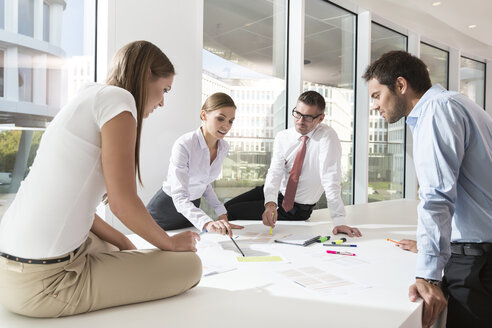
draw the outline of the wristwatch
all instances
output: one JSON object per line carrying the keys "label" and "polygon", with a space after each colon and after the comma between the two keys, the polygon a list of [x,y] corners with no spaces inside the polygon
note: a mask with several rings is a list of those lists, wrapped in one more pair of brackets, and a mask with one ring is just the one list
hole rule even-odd
{"label": "wristwatch", "polygon": [[436,286],[440,287],[441,283],[441,281],[437,280],[428,279],[420,277],[416,277],[416,279],[420,279],[425,281],[434,286]]}

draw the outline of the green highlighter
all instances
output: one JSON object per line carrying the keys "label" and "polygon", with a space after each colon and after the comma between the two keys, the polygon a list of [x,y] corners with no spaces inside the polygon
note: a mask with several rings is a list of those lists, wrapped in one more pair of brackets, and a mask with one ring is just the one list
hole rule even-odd
{"label": "green highlighter", "polygon": [[320,238],[316,241],[319,243],[324,242],[330,239],[330,236],[325,236]]}

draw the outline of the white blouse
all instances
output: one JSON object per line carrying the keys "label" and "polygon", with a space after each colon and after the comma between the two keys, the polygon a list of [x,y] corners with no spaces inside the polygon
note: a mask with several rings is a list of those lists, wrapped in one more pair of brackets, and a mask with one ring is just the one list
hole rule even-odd
{"label": "white blouse", "polygon": [[222,169],[222,164],[228,153],[229,147],[228,143],[223,140],[218,140],[218,147],[217,156],[211,165],[210,162],[210,152],[202,132],[200,128],[192,132],[187,133],[180,137],[173,145],[167,179],[163,184],[162,190],[171,197],[178,212],[187,218],[197,229],[202,230],[205,224],[213,220],[202,210],[194,205],[191,201],[204,197],[208,204],[214,209],[215,213],[219,216],[227,212],[224,206],[219,200],[210,184],[218,178]]}
{"label": "white blouse", "polygon": [[89,84],[79,91],[78,95],[62,108],[47,128],[43,136],[34,162],[27,177],[22,183],[14,200],[4,215],[0,225],[0,252],[24,258],[38,259],[61,256],[77,248],[85,241],[92,226],[97,206],[106,190],[101,161],[101,129],[104,124],[122,112],[129,111],[137,121],[137,114],[135,102],[132,94],[121,88],[98,84]]}

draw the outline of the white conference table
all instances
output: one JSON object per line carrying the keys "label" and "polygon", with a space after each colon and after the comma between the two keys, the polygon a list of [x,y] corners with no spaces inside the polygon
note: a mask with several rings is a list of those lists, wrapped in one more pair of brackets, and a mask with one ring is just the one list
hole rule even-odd
{"label": "white conference table", "polygon": [[[294,246],[274,243],[265,236],[270,230],[258,221],[235,221],[246,226],[244,230],[233,232],[238,236],[236,241],[247,256],[259,256],[278,255],[284,260],[280,262],[240,263],[236,259],[239,254],[228,237],[206,233],[197,247],[205,267],[220,265],[233,270],[203,277],[199,285],[193,289],[181,295],[167,299],[119,307],[71,317],[55,319],[33,319],[13,314],[0,307],[0,327],[74,327],[214,327],[296,327],[319,326],[366,327],[421,327],[422,302],[411,303],[408,299],[408,288],[414,281],[416,255],[399,249],[385,239],[415,238],[417,219],[416,209],[418,202],[413,200],[395,200],[369,204],[346,206],[347,224],[360,228],[363,238],[348,238],[347,243],[356,243],[358,247],[330,248],[317,243],[307,247]],[[319,235],[331,234],[332,224],[327,210],[317,210],[307,222],[279,222],[271,239],[279,238],[294,232]],[[335,284],[321,291],[310,288],[309,279],[303,278],[304,287],[285,274],[292,271],[322,273],[316,277],[339,279]],[[325,249],[356,252],[356,257],[326,254]],[[147,243],[133,234],[132,239],[139,248],[146,248]],[[249,239],[255,233],[263,234],[256,239]],[[337,283],[346,286],[337,289]],[[343,236],[332,236],[332,240]]]}

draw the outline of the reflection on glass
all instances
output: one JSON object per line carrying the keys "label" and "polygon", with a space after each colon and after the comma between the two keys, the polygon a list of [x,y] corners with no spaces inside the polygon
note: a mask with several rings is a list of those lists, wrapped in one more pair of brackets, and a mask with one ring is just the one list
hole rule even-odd
{"label": "reflection on glass", "polygon": [[[342,199],[346,205],[353,203],[353,161],[354,93],[355,47],[355,28],[356,16],[349,12],[336,6],[321,0],[306,0],[305,8],[304,81],[303,90],[314,90],[324,96],[326,103],[325,118],[324,122],[336,131],[342,146]],[[317,208],[326,208],[326,199],[323,195],[318,203]]]}
{"label": "reflection on glass", "polygon": [[[403,197],[404,172],[404,161],[405,125],[404,118],[393,124],[388,124],[385,120],[377,111],[371,110],[369,117],[369,157],[368,180],[368,201],[371,202],[401,198]],[[371,42],[371,60],[372,62],[379,58],[382,54],[392,50],[407,50],[407,37],[375,23],[372,23]],[[373,107],[371,103],[370,108]]]}
{"label": "reflection on glass", "polygon": [[5,27],[5,10],[4,12],[5,4],[5,0],[0,0],[0,29],[4,29]]}
{"label": "reflection on glass", "polygon": [[49,41],[49,8],[48,4],[44,3],[43,4],[43,40],[45,41]]}
{"label": "reflection on glass", "polygon": [[19,52],[18,58],[19,82],[19,101],[32,102],[33,100],[33,73],[32,58],[30,55]]}
{"label": "reflection on glass", "polygon": [[460,92],[466,95],[484,109],[485,95],[485,63],[470,59],[469,58],[461,57],[460,72]]}
{"label": "reflection on glass", "polygon": [[21,34],[32,37],[34,36],[34,0],[18,0],[18,33]]}
{"label": "reflection on glass", "polygon": [[4,97],[4,51],[1,51],[0,49],[0,97]]}
{"label": "reflection on glass", "polygon": [[[22,46],[11,40],[0,40],[4,47],[0,53],[0,219],[15,195],[21,182],[27,174],[35,156],[38,145],[45,128],[59,110],[83,83],[94,81],[95,0],[71,1],[46,1],[18,0],[18,8],[11,8],[12,12],[4,15],[18,14],[18,30],[7,30],[7,32],[31,36],[35,35],[42,39],[33,38],[29,48]],[[4,62],[18,63],[16,67],[10,67],[11,74],[4,75],[3,67]],[[60,17],[52,17],[54,22],[59,22],[60,26],[53,26],[49,29],[49,12]],[[50,53],[46,52],[46,44],[40,41],[50,41]],[[34,18],[43,24],[33,25]],[[56,53],[64,53],[65,57],[57,57]],[[0,0],[0,5],[3,10],[4,1]],[[48,30],[54,34],[49,36]]]}
{"label": "reflection on glass", "polygon": [[447,89],[448,87],[448,62],[449,54],[448,52],[432,46],[422,42],[420,48],[420,58],[426,65],[428,69],[432,85],[438,83],[442,86]]}
{"label": "reflection on glass", "polygon": [[[276,132],[285,128],[285,52],[286,0],[255,0],[246,2],[239,0],[204,0],[204,17],[202,93],[202,100],[216,92],[228,93],[235,101],[237,108],[235,122],[226,139],[230,146],[229,154],[224,163],[221,177],[213,184],[220,201],[226,201],[239,194],[263,183],[270,163],[274,137]],[[202,202],[207,212],[212,213],[206,207],[206,202]]]}

